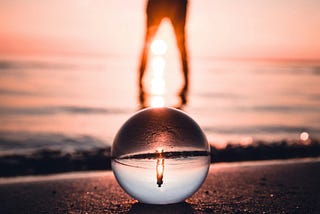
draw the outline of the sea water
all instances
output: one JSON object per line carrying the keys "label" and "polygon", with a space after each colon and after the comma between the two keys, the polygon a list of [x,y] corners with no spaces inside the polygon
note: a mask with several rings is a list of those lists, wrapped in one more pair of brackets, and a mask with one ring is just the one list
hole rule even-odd
{"label": "sea water", "polygon": [[[139,57],[130,57],[126,56],[111,56],[99,58],[79,58],[75,57],[47,58],[36,57],[32,58],[0,58],[0,155],[11,153],[16,154],[46,149],[65,150],[69,151],[81,149],[89,150],[95,147],[104,148],[110,146],[117,131],[124,121],[138,110],[139,106],[138,100],[137,77],[136,64]],[[243,142],[249,144],[256,140],[262,140],[269,142],[294,139],[298,139],[301,133],[307,132],[311,138],[320,139],[320,62],[288,61],[224,61],[211,58],[206,59],[191,57],[191,85],[188,97],[188,103],[182,108],[196,120],[204,131],[210,143],[216,146],[223,146],[225,142]],[[173,69],[168,61],[166,73],[173,84],[181,80],[181,76],[173,76]],[[167,93],[174,94],[178,91],[168,90]]]}

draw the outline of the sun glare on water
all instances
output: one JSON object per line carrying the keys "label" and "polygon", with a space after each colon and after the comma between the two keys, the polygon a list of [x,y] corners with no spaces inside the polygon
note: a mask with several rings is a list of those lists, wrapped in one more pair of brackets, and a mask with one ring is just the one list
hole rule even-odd
{"label": "sun glare on water", "polygon": [[165,101],[164,97],[166,90],[166,83],[164,77],[164,73],[166,66],[166,61],[164,57],[167,51],[167,45],[165,41],[160,39],[159,39],[152,42],[151,47],[152,55],[153,55],[151,60],[152,78],[150,84],[151,82],[151,101],[150,105],[153,107],[161,107],[165,106]]}
{"label": "sun glare on water", "polygon": [[153,75],[158,76],[162,76],[166,65],[166,62],[164,58],[160,56],[156,56],[152,58],[152,69]]}
{"label": "sun glare on water", "polygon": [[154,107],[163,107],[165,106],[165,102],[163,97],[161,96],[153,96],[151,100],[151,106]]}
{"label": "sun glare on water", "polygon": [[156,39],[158,40],[154,40],[151,45],[151,50],[153,54],[158,55],[164,55],[167,51],[167,45],[165,41],[160,39]]}

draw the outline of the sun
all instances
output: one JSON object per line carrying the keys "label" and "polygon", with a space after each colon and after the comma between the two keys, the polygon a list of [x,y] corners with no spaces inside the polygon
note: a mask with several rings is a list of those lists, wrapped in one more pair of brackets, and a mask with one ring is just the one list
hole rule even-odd
{"label": "sun", "polygon": [[167,45],[165,41],[160,39],[156,39],[158,40],[154,40],[151,45],[151,50],[153,54],[158,55],[164,55],[167,51]]}

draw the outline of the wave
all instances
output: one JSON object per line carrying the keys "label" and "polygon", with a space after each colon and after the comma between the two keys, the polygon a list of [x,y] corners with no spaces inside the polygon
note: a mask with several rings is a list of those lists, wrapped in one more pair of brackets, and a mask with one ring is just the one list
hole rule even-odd
{"label": "wave", "polygon": [[257,125],[255,126],[235,127],[204,127],[204,130],[208,132],[212,132],[224,134],[248,134],[248,133],[252,134],[269,133],[267,134],[284,133],[282,132],[289,133],[300,133],[304,132],[313,133],[320,133],[320,129],[316,128],[308,127],[293,126],[277,125],[267,126],[259,125],[261,126]]}
{"label": "wave", "polygon": [[106,147],[110,143],[95,137],[86,135],[68,135],[56,133],[45,133],[23,132],[6,132],[2,131],[4,132],[0,132],[0,156],[11,154],[30,154],[42,150],[59,151],[63,153],[70,153],[70,152],[90,150],[97,148],[102,148]]}
{"label": "wave", "polygon": [[248,110],[252,111],[252,110],[256,111],[267,112],[281,112],[279,113],[288,112],[320,112],[320,107],[312,106],[291,106],[275,105],[271,105],[267,106],[254,106],[246,108],[241,108],[241,110]]}
{"label": "wave", "polygon": [[116,108],[106,108],[92,107],[70,106],[44,106],[42,107],[27,107],[23,108],[17,107],[0,107],[0,115],[39,115],[37,116],[44,115],[66,114],[119,114],[126,113],[130,112],[130,111],[126,109]]}
{"label": "wave", "polygon": [[65,63],[46,62],[38,61],[25,61],[5,60],[0,60],[0,70],[6,70],[25,69],[68,69],[77,67],[76,65]]}
{"label": "wave", "polygon": [[4,95],[17,96],[36,96],[41,94],[29,91],[15,90],[3,88],[0,88],[0,95]]}
{"label": "wave", "polygon": [[[271,105],[257,106],[259,105],[253,106],[255,105],[247,106],[231,105],[227,106],[223,105],[219,106],[215,106],[216,111],[217,110],[223,109],[224,113],[225,111],[240,112],[256,112],[256,113],[260,112],[285,113],[319,113],[320,111],[320,107],[316,106],[302,106],[276,105]],[[320,95],[313,95],[312,98],[318,98]],[[230,99],[235,99],[231,97],[230,97]],[[205,106],[201,108],[206,108],[206,106]],[[218,98],[216,97],[211,97],[214,98]],[[224,97],[227,98],[229,97]]]}

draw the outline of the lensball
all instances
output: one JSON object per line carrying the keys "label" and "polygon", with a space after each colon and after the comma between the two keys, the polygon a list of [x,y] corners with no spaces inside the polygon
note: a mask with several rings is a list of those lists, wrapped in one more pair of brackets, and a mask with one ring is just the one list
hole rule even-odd
{"label": "lensball", "polygon": [[112,156],[112,168],[117,181],[120,185],[128,194],[142,203],[153,204],[169,204],[181,202],[195,193],[204,181],[207,175],[210,164],[210,147],[203,132],[197,123],[185,113],[179,110],[167,107],[161,108],[148,108],[140,111],[135,114],[125,122],[118,132],[114,140],[111,152]]}

